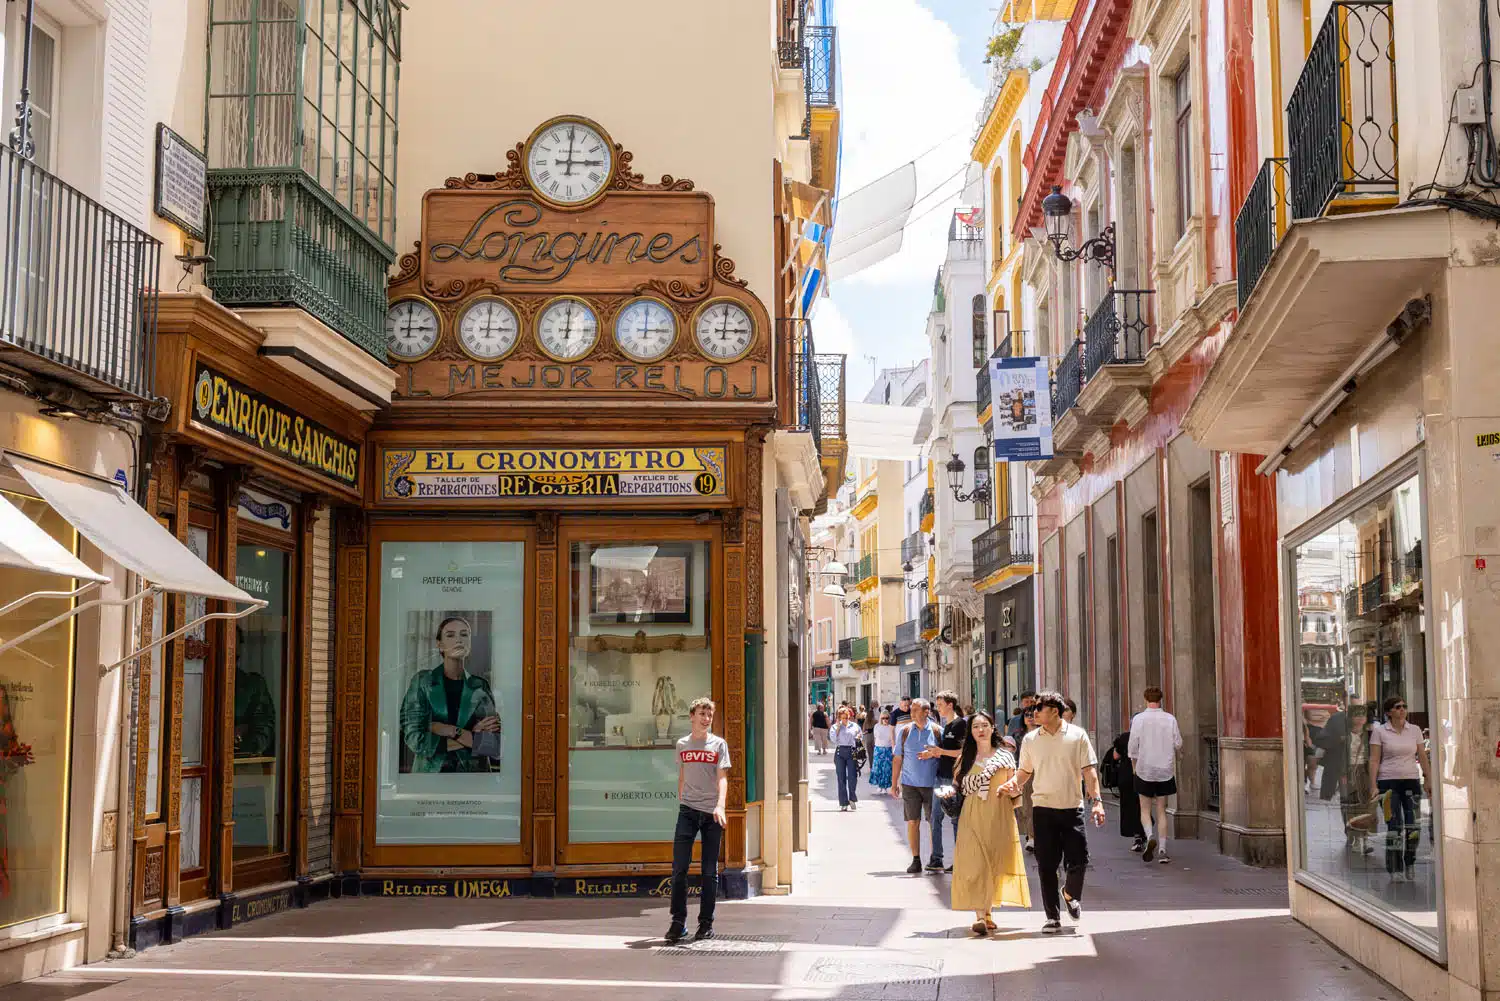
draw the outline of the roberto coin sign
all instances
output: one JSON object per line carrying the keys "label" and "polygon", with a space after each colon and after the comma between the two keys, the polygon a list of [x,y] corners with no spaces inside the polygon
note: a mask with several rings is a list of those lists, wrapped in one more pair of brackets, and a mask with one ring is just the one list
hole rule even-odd
{"label": "roberto coin sign", "polygon": [[383,455],[382,498],[391,500],[442,501],[461,499],[497,499],[618,498],[631,500],[661,498],[720,499],[727,497],[726,448],[719,447],[414,449],[386,450]]}

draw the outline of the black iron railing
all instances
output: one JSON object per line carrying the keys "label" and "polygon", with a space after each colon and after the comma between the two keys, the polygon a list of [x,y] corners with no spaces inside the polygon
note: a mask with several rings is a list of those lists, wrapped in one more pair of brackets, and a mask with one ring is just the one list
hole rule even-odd
{"label": "black iron railing", "polygon": [[1214,735],[1204,735],[1203,742],[1204,793],[1205,806],[1213,810],[1220,810],[1220,782],[1218,737]]}
{"label": "black iron railing", "polygon": [[853,641],[851,637],[838,640],[837,649],[837,655],[838,659],[847,660],[851,659]]}
{"label": "black iron railing", "polygon": [[923,534],[918,531],[911,533],[902,540],[902,563],[920,560],[924,554]]}
{"label": "black iron railing", "polygon": [[899,624],[896,631],[896,648],[900,650],[909,649],[918,645],[919,641],[918,632],[918,620],[913,619]]}
{"label": "black iron railing", "polygon": [[935,502],[932,489],[929,488],[924,491],[919,501],[919,518],[923,519],[935,513]]}
{"label": "black iron railing", "polygon": [[1359,601],[1359,588],[1355,585],[1350,585],[1344,592],[1343,599],[1345,620],[1349,621],[1358,618],[1360,614]]}
{"label": "black iron railing", "polygon": [[0,186],[4,193],[4,242],[0,249],[0,358],[105,399],[154,400],[154,369],[161,242],[5,145],[0,148]]}
{"label": "black iron railing", "polygon": [[1361,584],[1360,589],[1360,596],[1361,614],[1367,614],[1378,608],[1382,603],[1385,590],[1385,574],[1377,574],[1374,578]]}
{"label": "black iron railing", "polygon": [[1083,384],[1083,341],[1079,338],[1058,358],[1053,374],[1052,397],[1052,415],[1055,421],[1075,405]]}
{"label": "black iron railing", "polygon": [[1103,365],[1138,363],[1142,362],[1151,337],[1151,290],[1116,290],[1112,289],[1105,294],[1099,305],[1089,317],[1084,331],[1085,351],[1085,381],[1092,378]]}
{"label": "black iron railing", "polygon": [[813,356],[817,374],[822,433],[825,440],[846,440],[845,420],[846,385],[845,380],[846,358],[844,354],[819,353]]}
{"label": "black iron railing", "polygon": [[781,67],[785,69],[801,69],[804,64],[804,54],[807,0],[782,0],[781,26],[778,42],[778,49]]}
{"label": "black iron railing", "polygon": [[1422,575],[1422,550],[1420,540],[1401,557],[1401,572],[1403,580],[1408,583],[1421,581]]}
{"label": "black iron railing", "polygon": [[977,414],[982,415],[992,402],[992,382],[987,364],[985,367],[978,368],[975,373],[975,408]]}
{"label": "black iron railing", "polygon": [[1336,197],[1358,194],[1393,196],[1398,192],[1398,157],[1392,0],[1336,0],[1328,10],[1287,106],[1289,162],[1293,216],[1300,219],[1320,216]]}
{"label": "black iron railing", "polygon": [[1237,264],[1238,304],[1243,308],[1269,263],[1287,227],[1287,190],[1288,184],[1287,159],[1271,158],[1265,160],[1236,218],[1235,229]]}
{"label": "black iron railing", "polygon": [[806,37],[806,53],[805,74],[808,107],[835,107],[837,103],[837,29],[833,26],[809,25],[805,27]]}
{"label": "black iron railing", "polygon": [[921,631],[925,633],[940,629],[940,618],[939,605],[934,602],[926,604],[922,607],[919,620]]}
{"label": "black iron railing", "polygon": [[1020,353],[1016,350],[1018,345],[1024,345],[1027,331],[1022,330],[1011,330],[997,336],[997,345],[990,358],[1003,358],[1018,357]]}
{"label": "black iron railing", "polygon": [[1031,516],[1013,516],[1001,520],[973,539],[972,544],[974,570],[976,579],[983,579],[1009,566],[1028,564],[1032,562],[1030,535]]}
{"label": "black iron railing", "polygon": [[802,335],[794,348],[793,367],[793,389],[795,413],[795,423],[791,430],[805,430],[810,432],[818,452],[822,453],[822,421],[821,386],[812,336],[805,323],[802,325]]}

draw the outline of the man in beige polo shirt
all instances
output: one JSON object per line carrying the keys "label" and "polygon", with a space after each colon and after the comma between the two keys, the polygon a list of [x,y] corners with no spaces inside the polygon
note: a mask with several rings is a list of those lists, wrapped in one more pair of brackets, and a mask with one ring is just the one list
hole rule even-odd
{"label": "man in beige polo shirt", "polygon": [[1101,826],[1106,818],[1099,790],[1096,756],[1086,730],[1061,718],[1066,702],[1060,693],[1049,691],[1037,695],[1037,718],[1041,725],[1028,733],[1021,743],[1018,769],[1002,790],[1015,797],[1029,778],[1032,782],[1032,822],[1041,894],[1047,920],[1042,929],[1046,935],[1061,932],[1058,870],[1060,863],[1067,873],[1061,896],[1073,921],[1081,919],[1081,900],[1088,857],[1082,789],[1086,785],[1090,812],[1094,826]]}

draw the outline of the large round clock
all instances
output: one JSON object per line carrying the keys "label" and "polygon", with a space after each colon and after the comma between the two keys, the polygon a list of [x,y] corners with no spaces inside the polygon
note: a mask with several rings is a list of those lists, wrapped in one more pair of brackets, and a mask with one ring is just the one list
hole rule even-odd
{"label": "large round clock", "polygon": [[418,298],[406,298],[391,304],[388,310],[385,327],[388,350],[393,357],[401,361],[416,361],[430,353],[437,345],[440,328],[438,315],[434,307],[425,300]]}
{"label": "large round clock", "polygon": [[550,301],[537,315],[535,331],[538,345],[545,354],[559,362],[573,362],[581,359],[590,353],[597,342],[599,333],[597,317],[591,307],[582,299],[571,296],[560,296]]}
{"label": "large round clock", "polygon": [[478,361],[493,361],[507,356],[517,343],[519,332],[519,322],[515,310],[502,298],[482,295],[468,304],[460,315],[457,327],[460,345],[464,352]]}
{"label": "large round clock", "polygon": [[639,362],[653,362],[663,357],[670,351],[677,335],[676,315],[665,303],[650,297],[640,297],[625,304],[616,315],[614,325],[615,340],[624,354]]}
{"label": "large round clock", "polygon": [[572,116],[561,116],[544,123],[533,132],[523,149],[523,162],[527,181],[542,200],[563,208],[579,208],[591,203],[605,192],[614,174],[613,144],[600,126],[586,119]]}
{"label": "large round clock", "polygon": [[694,319],[694,336],[700,351],[713,361],[726,362],[737,360],[749,352],[755,338],[755,325],[750,313],[733,299],[714,299],[700,307]]}

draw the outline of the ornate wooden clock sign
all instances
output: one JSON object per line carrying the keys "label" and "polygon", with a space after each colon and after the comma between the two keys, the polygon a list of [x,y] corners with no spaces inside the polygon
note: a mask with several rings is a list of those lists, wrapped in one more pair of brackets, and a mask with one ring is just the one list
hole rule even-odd
{"label": "ornate wooden clock sign", "polygon": [[656,400],[764,402],[771,400],[771,334],[767,312],[714,242],[714,202],[691,181],[666,175],[652,185],[630,170],[632,156],[591,120],[567,115],[543,123],[507,155],[507,171],[494,175],[468,174],[424,195],[421,240],[403,258],[389,287],[388,348],[397,372],[397,400],[526,399],[555,395]]}

